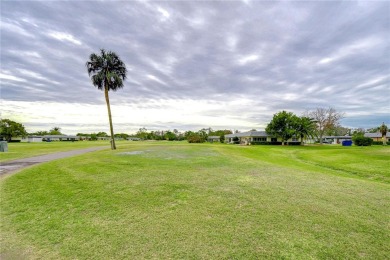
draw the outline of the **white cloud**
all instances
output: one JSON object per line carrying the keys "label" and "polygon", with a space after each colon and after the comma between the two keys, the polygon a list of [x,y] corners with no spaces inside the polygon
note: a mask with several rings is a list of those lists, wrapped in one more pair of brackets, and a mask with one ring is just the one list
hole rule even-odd
{"label": "white cloud", "polygon": [[379,44],[381,43],[381,42],[380,38],[376,37],[370,37],[363,39],[359,39],[359,40],[347,45],[345,45],[340,48],[329,56],[322,58],[319,62],[318,60],[318,64],[328,64],[342,59],[349,56],[354,55],[359,55],[363,53],[367,52],[374,48]]}
{"label": "white cloud", "polygon": [[259,58],[259,56],[255,54],[251,54],[253,55],[243,56],[242,57],[238,59],[238,63],[241,65],[245,65],[252,62],[257,61]]}
{"label": "white cloud", "polygon": [[50,32],[48,35],[51,37],[61,41],[66,41],[77,45],[81,45],[83,43],[75,38],[73,35],[67,33],[61,32],[57,32],[53,31],[55,32]]}
{"label": "white cloud", "polygon": [[23,36],[33,38],[34,36],[33,34],[29,32],[25,29],[19,24],[14,22],[8,22],[7,19],[2,19],[0,25],[1,30],[5,30],[9,31],[13,33],[19,34]]}
{"label": "white cloud", "polygon": [[161,7],[157,7],[157,10],[162,16],[161,20],[164,21],[168,20],[170,17],[171,16],[169,12],[165,9]]}
{"label": "white cloud", "polygon": [[37,73],[33,71],[22,69],[17,69],[17,70],[21,75],[34,78],[40,80],[45,81],[49,83],[59,85],[60,83],[56,81],[51,80],[43,76],[39,73]]}
{"label": "white cloud", "polygon": [[38,59],[43,57],[37,52],[35,51],[27,51],[13,50],[9,50],[7,51],[13,55],[22,57],[26,57],[27,55],[27,57],[38,58]]}
{"label": "white cloud", "polygon": [[12,75],[0,73],[0,79],[10,80],[13,81],[26,82],[26,80],[22,78],[17,77]]}
{"label": "white cloud", "polygon": [[157,77],[153,75],[149,75],[151,74],[147,75],[147,79],[148,78],[159,83],[163,85],[168,85],[163,81],[161,80]]}

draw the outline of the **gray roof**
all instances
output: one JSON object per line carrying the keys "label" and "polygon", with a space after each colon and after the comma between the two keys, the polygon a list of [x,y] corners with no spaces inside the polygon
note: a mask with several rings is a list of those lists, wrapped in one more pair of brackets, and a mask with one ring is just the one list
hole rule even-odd
{"label": "gray roof", "polygon": [[79,136],[71,135],[44,135],[43,138],[79,138]]}
{"label": "gray roof", "polygon": [[323,138],[327,139],[325,138],[329,138],[344,139],[350,139],[353,137],[351,136],[323,136]]}
{"label": "gray roof", "polygon": [[[365,137],[376,138],[381,138],[382,136],[382,134],[377,132],[378,133],[365,133],[364,135]],[[390,132],[387,132],[386,137],[390,137]]]}
{"label": "gray roof", "polygon": [[218,139],[221,137],[219,136],[208,136],[209,139]]}
{"label": "gray roof", "polygon": [[264,131],[247,131],[249,132],[237,133],[226,135],[224,136],[228,138],[239,137],[266,137],[271,136]]}

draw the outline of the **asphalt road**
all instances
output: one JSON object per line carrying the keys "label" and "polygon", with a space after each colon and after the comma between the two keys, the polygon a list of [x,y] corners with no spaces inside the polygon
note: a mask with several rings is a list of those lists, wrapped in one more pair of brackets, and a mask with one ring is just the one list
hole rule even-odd
{"label": "asphalt road", "polygon": [[68,151],[64,152],[60,152],[33,157],[20,159],[11,161],[5,162],[0,163],[0,176],[17,172],[27,167],[38,164],[54,160],[73,156],[83,154],[89,152],[101,150],[109,148],[105,146],[98,147],[94,147],[85,149]]}

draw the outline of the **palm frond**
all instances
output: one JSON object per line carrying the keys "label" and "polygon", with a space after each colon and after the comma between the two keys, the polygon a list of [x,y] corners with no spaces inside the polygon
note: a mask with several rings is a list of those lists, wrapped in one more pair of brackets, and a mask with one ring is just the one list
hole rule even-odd
{"label": "palm frond", "polygon": [[103,49],[100,50],[100,55],[93,53],[90,55],[89,60],[86,64],[87,70],[90,77],[94,86],[101,90],[105,88],[115,91],[123,87],[123,82],[126,78],[127,71],[124,63],[120,59],[117,54],[111,51],[106,51]]}

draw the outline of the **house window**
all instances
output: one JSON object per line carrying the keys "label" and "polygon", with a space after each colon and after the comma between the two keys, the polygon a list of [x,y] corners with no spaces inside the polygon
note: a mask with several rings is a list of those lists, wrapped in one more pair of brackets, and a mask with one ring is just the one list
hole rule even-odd
{"label": "house window", "polygon": [[277,138],[271,138],[271,142],[277,142]]}
{"label": "house window", "polygon": [[266,141],[266,137],[256,137],[252,139],[254,140],[252,141],[259,142],[265,142]]}
{"label": "house window", "polygon": [[298,140],[298,138],[294,137],[292,139],[293,142],[297,142]]}

